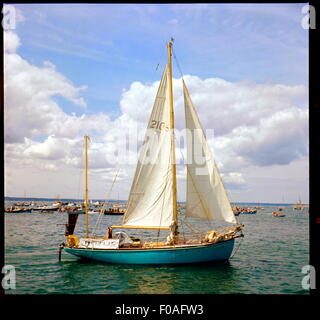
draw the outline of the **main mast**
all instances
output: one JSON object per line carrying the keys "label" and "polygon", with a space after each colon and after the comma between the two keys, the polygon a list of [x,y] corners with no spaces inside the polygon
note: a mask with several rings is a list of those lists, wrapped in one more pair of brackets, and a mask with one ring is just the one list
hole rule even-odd
{"label": "main mast", "polygon": [[174,118],[173,97],[172,74],[172,65],[171,56],[172,56],[171,52],[172,42],[168,42],[167,46],[168,52],[168,57],[169,79],[169,91],[170,113],[170,118],[171,140],[171,150],[172,160],[171,164],[173,181],[172,182],[173,205],[173,218],[175,226],[174,233],[176,235],[178,231],[177,230],[178,226],[177,221],[177,198],[176,175],[176,167],[175,146],[174,123]]}
{"label": "main mast", "polygon": [[86,223],[86,238],[88,238],[88,141],[90,140],[89,136],[84,136],[84,140],[85,156],[85,205]]}

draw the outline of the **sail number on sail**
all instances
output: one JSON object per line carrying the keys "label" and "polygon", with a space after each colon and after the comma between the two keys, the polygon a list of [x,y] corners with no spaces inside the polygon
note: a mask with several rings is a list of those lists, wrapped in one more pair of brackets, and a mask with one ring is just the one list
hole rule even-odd
{"label": "sail number on sail", "polygon": [[156,120],[152,120],[151,123],[150,128],[152,128],[162,130],[164,128],[167,132],[169,129],[169,125],[164,122],[161,122]]}

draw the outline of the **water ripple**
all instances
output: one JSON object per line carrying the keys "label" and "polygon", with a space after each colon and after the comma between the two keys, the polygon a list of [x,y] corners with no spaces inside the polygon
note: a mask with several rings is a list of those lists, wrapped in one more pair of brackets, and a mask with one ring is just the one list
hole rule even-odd
{"label": "water ripple", "polygon": [[[61,262],[58,261],[58,244],[64,240],[64,227],[56,225],[66,223],[66,215],[57,213],[48,215],[32,213],[5,215],[5,263],[16,266],[16,290],[8,290],[7,293],[24,294],[110,294],[114,293],[145,294],[189,294],[206,293],[231,294],[238,293],[269,294],[309,294],[301,286],[302,275],[301,270],[302,266],[308,264],[309,258],[308,214],[293,212],[292,208],[286,208],[286,217],[281,219],[275,218],[270,214],[274,208],[270,208],[255,215],[243,215],[238,217],[245,226],[244,232],[245,236],[236,254],[229,263],[180,266],[143,266],[113,265],[79,260],[73,256],[63,253]],[[76,232],[83,232],[84,217],[80,216]],[[119,223],[108,216],[103,222],[103,229],[110,223]],[[91,226],[95,224],[95,220],[91,217]]]}

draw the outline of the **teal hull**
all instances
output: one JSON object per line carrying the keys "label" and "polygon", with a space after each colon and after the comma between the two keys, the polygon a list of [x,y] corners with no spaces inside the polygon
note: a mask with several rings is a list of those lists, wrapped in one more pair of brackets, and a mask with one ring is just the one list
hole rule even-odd
{"label": "teal hull", "polygon": [[222,261],[227,260],[230,258],[234,245],[234,239],[229,240],[217,243],[196,246],[156,249],[95,249],[69,248],[67,247],[63,249],[69,253],[79,257],[104,262],[118,264],[177,264],[200,263],[214,261]]}

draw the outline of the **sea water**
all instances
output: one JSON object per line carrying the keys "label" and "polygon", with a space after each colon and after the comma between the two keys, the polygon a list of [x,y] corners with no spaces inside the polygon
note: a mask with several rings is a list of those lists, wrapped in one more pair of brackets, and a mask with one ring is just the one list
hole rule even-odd
{"label": "sea water", "polygon": [[[263,210],[258,210],[256,214],[240,214],[237,219],[244,224],[244,237],[237,239],[233,257],[226,263],[214,263],[194,265],[116,265],[82,260],[63,251],[61,261],[58,261],[58,245],[64,241],[64,225],[67,221],[67,214],[58,212],[50,213],[6,213],[4,218],[5,226],[5,264],[15,267],[15,289],[7,289],[5,294],[200,294],[310,294],[302,286],[303,276],[302,267],[309,264],[309,217],[308,210],[293,210],[292,206],[284,206],[285,217],[273,217],[272,212],[277,211],[278,207],[265,205]],[[121,217],[112,216],[102,216],[102,231],[109,225],[120,224]],[[76,233],[84,233],[85,215],[79,215]],[[92,230],[98,218],[98,214],[89,215],[90,229]]]}

